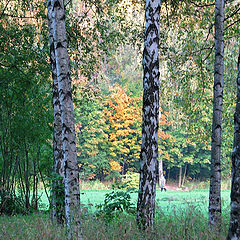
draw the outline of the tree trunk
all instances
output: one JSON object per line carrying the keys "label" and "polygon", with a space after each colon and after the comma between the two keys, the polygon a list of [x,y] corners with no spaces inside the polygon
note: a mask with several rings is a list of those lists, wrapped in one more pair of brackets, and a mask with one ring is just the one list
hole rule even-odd
{"label": "tree trunk", "polygon": [[184,185],[186,176],[187,168],[187,164],[185,164],[184,173],[182,181],[182,185]]}
{"label": "tree trunk", "polygon": [[142,144],[140,158],[140,178],[138,198],[137,209],[137,222],[141,228],[146,229],[154,224],[155,206],[156,184],[158,169],[157,163],[158,151],[158,144],[157,139],[158,135],[159,115],[159,54],[158,56],[159,48],[160,20],[160,14],[161,0],[146,0],[145,11],[145,35],[143,57],[143,68],[144,72],[143,81],[143,113],[142,136]]}
{"label": "tree trunk", "polygon": [[182,184],[182,166],[180,166],[179,171],[179,176],[178,187],[180,188]]}
{"label": "tree trunk", "polygon": [[29,211],[30,205],[30,191],[29,174],[30,174],[29,169],[29,155],[28,150],[26,144],[26,142],[24,142],[25,149],[26,161],[26,166],[24,161],[24,168],[25,184],[26,189],[25,198],[25,206],[27,211]]}
{"label": "tree trunk", "polygon": [[231,198],[231,203],[230,224],[227,239],[228,240],[240,239],[240,183],[240,129],[240,50],[239,48],[238,65],[237,87],[237,98],[236,109],[234,117],[234,141],[232,157],[232,177]]}
{"label": "tree trunk", "polygon": [[63,153],[64,159],[64,174],[65,196],[65,210],[66,222],[68,229],[70,238],[77,239],[82,239],[80,219],[80,201],[79,178],[79,172],[77,160],[76,144],[76,140],[74,124],[73,104],[72,99],[72,94],[70,72],[70,67],[69,58],[67,50],[67,42],[65,20],[65,15],[64,0],[50,0],[53,7],[52,16],[53,35],[56,63],[59,97],[61,109],[62,138]]}
{"label": "tree trunk", "polygon": [[159,160],[158,169],[158,173],[159,177],[158,175],[159,186],[160,188],[160,180],[163,175],[163,164],[162,159]]}
{"label": "tree trunk", "polygon": [[220,165],[222,133],[222,113],[223,91],[223,82],[224,60],[224,0],[216,0],[215,3],[215,54],[214,77],[214,84],[213,91],[214,89],[213,108],[212,135],[211,152],[211,175],[210,180],[209,203],[209,224],[213,226],[220,224],[221,212],[221,169]]}
{"label": "tree trunk", "polygon": [[51,0],[48,0],[48,24],[49,32],[50,54],[50,58],[52,74],[53,84],[53,104],[54,118],[53,141],[53,161],[54,166],[53,170],[54,176],[52,188],[52,197],[51,201],[52,209],[52,220],[57,222],[63,224],[65,218],[64,213],[64,185],[63,181],[64,177],[64,163],[62,147],[62,134],[61,117],[60,102],[59,98],[58,85],[57,74],[55,53],[53,36],[52,15],[52,7]]}

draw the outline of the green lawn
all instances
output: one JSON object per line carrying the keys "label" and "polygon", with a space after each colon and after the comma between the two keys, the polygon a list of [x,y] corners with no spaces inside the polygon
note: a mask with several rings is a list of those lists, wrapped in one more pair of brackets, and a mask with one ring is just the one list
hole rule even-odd
{"label": "green lawn", "polygon": [[[209,191],[206,189],[202,190],[182,191],[172,191],[162,192],[159,190],[157,190],[156,202],[158,207],[165,212],[170,212],[174,209],[183,209],[187,207],[197,207],[198,209],[202,209],[203,213],[207,213],[208,203],[208,199]],[[81,190],[81,204],[86,205],[89,209],[93,211],[96,209],[95,206],[103,202],[105,194],[110,192],[113,190]],[[222,199],[223,211],[229,208],[230,200],[230,190],[222,190]],[[41,201],[42,199],[43,208],[48,208],[48,201],[46,196],[43,191]],[[131,193],[133,203],[136,204],[137,202],[137,193]]]}
{"label": "green lawn", "polygon": [[[223,209],[223,223],[220,230],[213,231],[208,225],[208,190],[195,190],[191,191],[171,191],[163,192],[157,191],[157,205],[154,231],[143,233],[137,228],[135,215],[119,215],[119,217],[110,223],[106,223],[102,217],[97,217],[93,214],[82,214],[83,239],[86,240],[151,240],[225,240],[227,235],[229,220],[229,200],[230,191],[226,190],[222,191]],[[19,215],[15,216],[0,216],[0,239],[13,240],[66,240],[65,228],[60,226],[54,225],[50,220],[49,214],[41,212],[23,216]],[[91,211],[96,210],[95,205],[103,202],[105,194],[112,190],[81,190],[81,203]],[[47,197],[42,193],[42,201],[46,208],[48,204]],[[132,200],[136,205],[137,197],[137,193],[132,193]]]}

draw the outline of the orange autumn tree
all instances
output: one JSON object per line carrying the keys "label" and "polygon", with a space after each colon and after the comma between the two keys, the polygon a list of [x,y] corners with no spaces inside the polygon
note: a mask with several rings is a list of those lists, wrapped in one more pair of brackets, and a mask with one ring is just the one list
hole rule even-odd
{"label": "orange autumn tree", "polygon": [[165,111],[163,111],[160,107],[159,131],[158,132],[158,146],[159,150],[158,155],[159,164],[158,169],[159,176],[161,176],[164,174],[163,167],[163,162],[167,162],[166,161],[170,162],[174,162],[174,160],[172,156],[169,152],[169,148],[175,140],[175,139],[172,135],[168,133],[170,131],[168,130],[171,125],[171,121],[167,120],[169,113]]}
{"label": "orange autumn tree", "polygon": [[163,111],[160,107],[160,112],[161,112],[160,116],[159,125],[158,137],[159,149],[159,158],[163,159],[161,160],[173,161],[173,160],[170,156],[168,150],[166,146],[167,143],[170,143],[175,141],[175,138],[170,134],[169,134],[167,129],[171,126],[171,121],[168,121],[167,116],[168,118],[169,113],[165,111]]}
{"label": "orange autumn tree", "polygon": [[[128,170],[132,167],[136,167],[136,163],[139,158],[140,149],[141,121],[141,116],[140,107],[138,106],[139,98],[133,97],[126,93],[126,89],[121,87],[119,84],[109,88],[111,94],[107,100],[106,105],[107,109],[105,110],[106,120],[109,125],[109,129],[110,155],[111,159],[110,162],[111,166],[118,169],[119,172],[120,168],[123,175]],[[116,164],[120,164],[121,168]]]}

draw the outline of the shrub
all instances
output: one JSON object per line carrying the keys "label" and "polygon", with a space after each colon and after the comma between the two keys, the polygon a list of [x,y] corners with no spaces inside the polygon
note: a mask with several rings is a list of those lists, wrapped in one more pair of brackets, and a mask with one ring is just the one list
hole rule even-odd
{"label": "shrub", "polygon": [[97,211],[97,216],[100,217],[100,216],[104,218],[107,222],[111,222],[113,219],[117,220],[119,216],[121,213],[134,214],[136,213],[136,209],[131,201],[131,197],[130,193],[132,193],[132,191],[131,190],[123,191],[115,190],[110,193],[107,193],[105,196],[104,203],[102,204],[97,205],[98,213]]}
{"label": "shrub", "polygon": [[22,214],[26,214],[25,202],[24,201],[21,197],[11,192],[6,191],[4,190],[0,190],[0,215],[3,214],[7,215]]}

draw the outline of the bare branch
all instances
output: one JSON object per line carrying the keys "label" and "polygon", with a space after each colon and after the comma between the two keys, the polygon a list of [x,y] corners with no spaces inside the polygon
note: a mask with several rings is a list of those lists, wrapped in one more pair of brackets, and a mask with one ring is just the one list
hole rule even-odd
{"label": "bare branch", "polygon": [[208,59],[212,52],[215,45],[216,44],[213,44],[210,50],[210,51],[206,57],[202,62],[204,62]]}
{"label": "bare branch", "polygon": [[240,19],[237,20],[230,24],[225,28],[225,30],[229,28],[235,24],[240,21]]}
{"label": "bare branch", "polygon": [[240,7],[236,10],[230,15],[223,20],[225,21],[232,17],[237,13],[238,13],[238,12],[240,9]]}
{"label": "bare branch", "polygon": [[17,16],[9,14],[2,13],[2,15],[14,18],[21,18],[19,19],[28,18],[37,18],[34,16]]}
{"label": "bare branch", "polygon": [[216,4],[214,3],[206,4],[200,5],[194,2],[195,1],[190,1],[191,3],[197,7],[203,8],[201,7],[208,7],[213,6]]}
{"label": "bare branch", "polygon": [[5,6],[0,16],[0,20],[2,18],[7,7],[10,1],[11,0],[8,0],[8,1]]}

